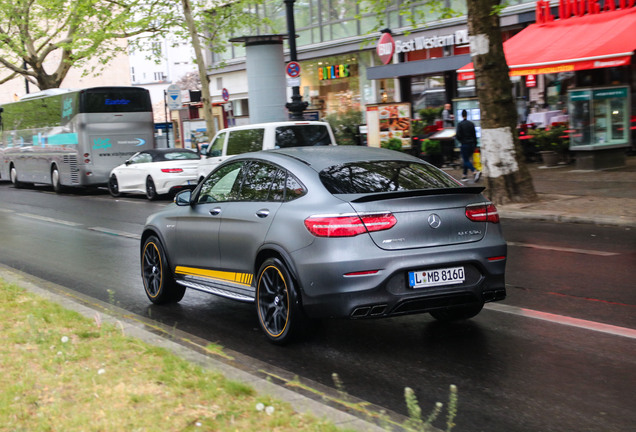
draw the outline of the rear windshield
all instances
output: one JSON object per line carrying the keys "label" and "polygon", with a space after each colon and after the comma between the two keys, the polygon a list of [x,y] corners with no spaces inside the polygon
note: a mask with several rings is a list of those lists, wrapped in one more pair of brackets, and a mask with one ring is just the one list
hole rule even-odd
{"label": "rear windshield", "polygon": [[158,160],[193,160],[200,159],[199,155],[193,152],[189,151],[176,151],[174,152],[169,152],[161,154]]}
{"label": "rear windshield", "polygon": [[328,129],[325,125],[291,125],[289,126],[285,126],[277,127],[275,133],[275,144],[276,148],[282,148],[306,146],[320,146],[332,144]]}
{"label": "rear windshield", "polygon": [[440,189],[462,187],[454,179],[435,167],[422,163],[398,161],[374,161],[370,162],[359,162],[332,166],[320,172],[320,179],[328,191],[333,194],[356,194],[422,190],[429,189]]}
{"label": "rear windshield", "polygon": [[149,94],[147,90],[140,88],[103,87],[84,90],[80,92],[80,112],[87,113],[107,113],[140,112],[151,112],[152,108]]}

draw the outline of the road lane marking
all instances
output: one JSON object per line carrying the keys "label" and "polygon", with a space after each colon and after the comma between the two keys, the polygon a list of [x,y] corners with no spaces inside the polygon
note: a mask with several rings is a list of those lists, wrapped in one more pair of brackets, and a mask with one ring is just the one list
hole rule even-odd
{"label": "road lane marking", "polygon": [[83,224],[74,222],[57,219],[33,214],[25,213],[18,213],[17,215],[32,219],[59,224],[65,225],[68,226],[80,226]]}
{"label": "road lane marking", "polygon": [[613,256],[620,255],[620,253],[611,252],[594,250],[583,249],[577,248],[569,248],[554,246],[547,246],[534,244],[514,242],[507,242],[508,245],[512,246],[532,248],[536,249],[549,250],[561,252],[567,252],[599,256]]}
{"label": "road lane marking", "polygon": [[636,330],[627,328],[569,317],[517,307],[501,304],[488,304],[484,307],[488,309],[520,316],[547,321],[550,322],[584,329],[613,335],[636,339]]}
{"label": "road lane marking", "polygon": [[124,237],[128,238],[137,239],[137,240],[141,239],[141,235],[129,233],[122,231],[115,230],[107,228],[99,227],[90,227],[86,229],[93,231],[102,233],[110,235]]}

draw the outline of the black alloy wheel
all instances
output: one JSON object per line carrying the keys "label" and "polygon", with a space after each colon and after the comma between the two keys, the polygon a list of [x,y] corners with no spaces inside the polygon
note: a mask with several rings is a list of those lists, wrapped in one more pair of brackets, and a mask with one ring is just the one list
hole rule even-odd
{"label": "black alloy wheel", "polygon": [[141,259],[141,265],[142,277],[146,294],[152,303],[158,304],[177,303],[182,299],[185,293],[185,287],[177,283],[170,271],[166,256],[162,245],[158,238],[154,236],[150,236],[144,243]]}
{"label": "black alloy wheel", "polygon": [[445,309],[436,310],[429,312],[436,320],[444,322],[448,322],[455,321],[464,320],[472,318],[481,312],[484,304],[482,303],[477,303],[477,304],[461,306]]}
{"label": "black alloy wheel", "polygon": [[119,197],[121,194],[119,190],[118,180],[115,174],[112,174],[108,182],[108,189],[111,196],[115,197]]}
{"label": "black alloy wheel", "polygon": [[146,181],[146,196],[150,201],[155,200],[159,197],[158,196],[155,185],[153,179],[149,176]]}
{"label": "black alloy wheel", "polygon": [[294,338],[304,327],[304,317],[299,307],[293,280],[285,264],[277,258],[269,258],[262,264],[258,273],[256,289],[256,302],[259,324],[270,342],[277,344],[285,344]]}

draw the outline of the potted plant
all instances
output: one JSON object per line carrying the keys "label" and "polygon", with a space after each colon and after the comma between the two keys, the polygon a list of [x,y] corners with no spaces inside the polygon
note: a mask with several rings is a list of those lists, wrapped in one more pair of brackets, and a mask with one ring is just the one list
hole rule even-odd
{"label": "potted plant", "polygon": [[434,126],[435,120],[441,116],[442,107],[434,107],[432,108],[424,108],[419,111],[420,116],[422,120],[426,126]]}
{"label": "potted plant", "polygon": [[442,150],[440,141],[435,140],[425,139],[422,143],[422,149],[424,160],[436,166],[441,167],[443,163]]}
{"label": "potted plant", "polygon": [[533,137],[532,139],[544,162],[548,166],[556,166],[560,160],[562,160],[567,153],[569,148],[569,142],[568,138],[564,136],[565,132],[565,126],[555,126],[551,128],[529,130],[529,134]]}

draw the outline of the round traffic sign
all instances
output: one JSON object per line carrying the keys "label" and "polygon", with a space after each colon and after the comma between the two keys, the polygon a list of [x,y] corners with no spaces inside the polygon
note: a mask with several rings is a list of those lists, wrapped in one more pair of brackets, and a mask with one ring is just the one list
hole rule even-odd
{"label": "round traffic sign", "polygon": [[222,91],[222,96],[223,100],[227,102],[229,99],[229,91],[225,88],[223,88]]}
{"label": "round traffic sign", "polygon": [[296,78],[300,75],[301,69],[300,65],[298,62],[292,61],[287,64],[286,71],[288,76],[292,78]]}

